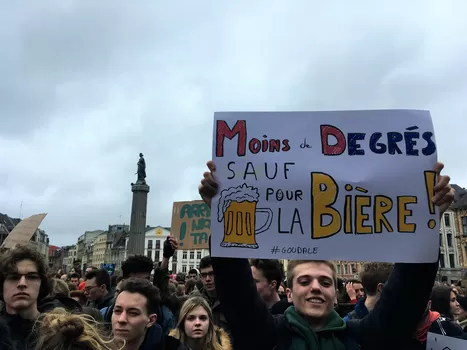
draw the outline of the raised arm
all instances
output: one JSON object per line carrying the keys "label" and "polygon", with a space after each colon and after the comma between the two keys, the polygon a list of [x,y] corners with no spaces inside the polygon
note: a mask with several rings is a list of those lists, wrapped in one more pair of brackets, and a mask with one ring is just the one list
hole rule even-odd
{"label": "raised arm", "polygon": [[363,349],[371,349],[378,344],[385,344],[402,345],[412,338],[418,324],[421,320],[427,306],[431,291],[435,280],[438,267],[438,263],[433,263],[429,264],[395,264],[394,270],[384,288],[380,299],[371,313],[364,319],[358,322],[348,322],[349,330],[356,335],[356,339],[361,345]]}
{"label": "raised arm", "polygon": [[256,286],[252,277],[250,266],[247,259],[223,258],[219,258],[211,257],[213,268],[215,275],[215,283],[217,296],[222,306],[236,349],[273,349],[280,337],[280,329],[276,318],[271,315],[266,305],[260,297],[257,291]]}
{"label": "raised arm", "polygon": [[[258,294],[251,272],[251,268],[247,259],[223,258],[211,257],[215,278],[216,292],[234,342],[235,349],[249,349],[270,350],[277,344],[278,332],[276,319],[270,314],[265,304]],[[215,169],[213,162],[208,162],[209,171],[205,172],[199,188],[199,193],[207,205],[211,207],[211,200],[218,190],[218,186],[212,174]]]}
{"label": "raised arm", "polygon": [[[411,339],[427,307],[432,288],[434,284],[438,268],[438,261],[433,263],[415,264],[395,264],[395,268],[383,290],[381,298],[369,316],[357,323],[348,322],[349,330],[355,333],[363,349],[373,348],[378,344],[401,346]],[[454,199],[454,191],[449,184],[450,178],[446,176],[440,176],[444,164],[436,163],[435,170],[438,174],[433,202],[440,207],[441,216]]]}

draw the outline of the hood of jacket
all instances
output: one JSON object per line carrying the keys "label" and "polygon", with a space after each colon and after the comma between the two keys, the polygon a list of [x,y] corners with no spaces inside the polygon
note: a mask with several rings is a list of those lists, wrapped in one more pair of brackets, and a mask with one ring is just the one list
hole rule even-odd
{"label": "hood of jacket", "polygon": [[217,338],[221,345],[223,350],[232,350],[232,343],[230,338],[226,331],[221,328],[217,328],[216,331]]}
{"label": "hood of jacket", "polygon": [[293,305],[285,311],[285,317],[293,334],[292,339],[291,350],[305,350],[309,349],[332,350],[345,350],[345,345],[339,338],[338,333],[343,333],[346,329],[346,322],[338,315],[336,311],[332,310],[326,321],[326,324],[318,331],[313,331],[310,326],[305,320],[297,311]]}
{"label": "hood of jacket", "polygon": [[70,312],[81,312],[82,308],[80,304],[75,300],[69,297],[65,296],[50,296],[43,299],[38,305],[38,312],[43,313],[48,312],[56,308],[63,308]]}
{"label": "hood of jacket", "polygon": [[[230,338],[227,332],[221,328],[217,327],[215,331],[217,340],[220,343],[223,350],[232,350],[232,343]],[[169,334],[169,337],[172,338],[177,339],[177,329],[172,329]]]}

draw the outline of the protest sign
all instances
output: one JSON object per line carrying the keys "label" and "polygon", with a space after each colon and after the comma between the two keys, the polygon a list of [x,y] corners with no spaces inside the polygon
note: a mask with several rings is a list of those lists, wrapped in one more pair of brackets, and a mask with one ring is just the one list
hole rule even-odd
{"label": "protest sign", "polygon": [[467,341],[461,339],[445,336],[440,335],[435,333],[431,333],[429,332],[427,336],[427,345],[426,350],[463,350],[467,348]]}
{"label": "protest sign", "polygon": [[432,170],[437,160],[436,146],[430,112],[411,110],[380,110],[374,111],[306,112],[217,112],[214,117],[213,159],[217,169],[214,175],[221,186],[212,203],[212,256],[270,258],[281,259],[394,261],[401,262],[433,262],[437,260],[439,247],[438,212],[432,201],[436,176]]}
{"label": "protest sign", "polygon": [[8,235],[2,244],[2,248],[10,249],[18,245],[24,245],[28,244],[31,239],[43,220],[47,214],[36,214],[25,219],[19,222]]}
{"label": "protest sign", "polygon": [[211,212],[208,206],[201,200],[196,201],[176,202],[173,203],[173,207],[171,233],[179,242],[179,250],[208,249],[208,240],[211,232],[210,228],[211,220]]}

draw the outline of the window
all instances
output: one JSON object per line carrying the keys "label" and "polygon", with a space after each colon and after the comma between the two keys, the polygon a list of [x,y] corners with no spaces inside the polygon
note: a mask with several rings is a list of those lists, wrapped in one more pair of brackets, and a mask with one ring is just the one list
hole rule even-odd
{"label": "window", "polygon": [[197,251],[197,259],[200,260],[202,258],[201,253],[202,255],[201,251]]}
{"label": "window", "polygon": [[152,250],[148,250],[147,253],[147,257],[151,259],[152,259]]}
{"label": "window", "polygon": [[185,273],[187,272],[187,265],[182,265],[182,272]]}
{"label": "window", "polygon": [[173,262],[172,265],[172,273],[177,273],[177,264]]}
{"label": "window", "polygon": [[440,266],[441,268],[445,268],[444,254],[440,254]]}
{"label": "window", "polygon": [[194,251],[190,251],[190,258],[191,260],[194,259]]}
{"label": "window", "polygon": [[339,263],[337,266],[337,274],[341,274],[341,266]]}
{"label": "window", "polygon": [[182,259],[187,259],[187,251],[183,251],[183,254]]}
{"label": "window", "polygon": [[448,247],[452,247],[452,234],[447,234],[447,241]]}
{"label": "window", "polygon": [[463,235],[466,236],[467,236],[467,216],[463,216],[465,217],[462,217],[462,225]]}
{"label": "window", "polygon": [[347,266],[345,263],[343,266],[343,274],[347,274]]}
{"label": "window", "polygon": [[178,256],[177,252],[176,252],[173,257],[172,260],[173,262],[177,262],[177,254]]}
{"label": "window", "polygon": [[439,244],[442,248],[443,244],[443,240],[441,232],[439,235]]}
{"label": "window", "polygon": [[444,217],[444,223],[446,227],[450,227],[451,226],[450,221],[450,214],[446,214],[445,212]]}
{"label": "window", "polygon": [[153,240],[148,240],[148,249],[152,249],[153,247]]}
{"label": "window", "polygon": [[194,265],[190,265],[189,268],[190,270],[194,268]]}
{"label": "window", "polygon": [[453,254],[449,254],[449,259],[450,267],[453,268],[454,268],[456,264],[455,263],[455,255]]}
{"label": "window", "polygon": [[154,260],[157,262],[160,261],[160,251],[158,250],[155,251],[155,256]]}
{"label": "window", "polygon": [[156,240],[156,249],[161,249],[161,241],[160,240]]}
{"label": "window", "polygon": [[356,274],[355,273],[357,272],[356,265],[354,264],[351,265],[352,269],[352,273]]}

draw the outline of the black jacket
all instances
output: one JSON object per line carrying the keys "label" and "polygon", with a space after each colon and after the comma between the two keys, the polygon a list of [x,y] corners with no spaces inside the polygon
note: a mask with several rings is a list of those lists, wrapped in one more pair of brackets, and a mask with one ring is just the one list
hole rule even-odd
{"label": "black jacket", "polygon": [[[425,264],[396,264],[393,272],[383,291],[381,298],[372,312],[365,319],[348,321],[345,333],[338,336],[347,349],[355,349],[360,348],[365,350],[384,349],[394,349],[403,350],[408,349],[415,330],[426,308],[438,268],[438,263],[429,263]],[[232,335],[235,349],[254,349],[258,350],[289,349],[292,335],[284,316],[272,316],[259,295],[252,277],[248,259],[218,258],[212,257],[212,262],[215,273],[216,290]]]}
{"label": "black jacket", "polygon": [[110,307],[114,302],[114,293],[111,289],[111,291],[109,291],[107,295],[100,299],[95,301],[96,302],[90,302],[88,306],[91,307],[95,308],[99,310],[104,309],[102,308]]}
{"label": "black jacket", "polygon": [[75,300],[71,298],[66,296],[57,295],[55,296],[50,296],[43,299],[38,305],[38,311],[41,313],[49,312],[56,308],[63,308],[72,313],[81,313],[83,310],[80,304]]}
{"label": "black jacket", "polygon": [[[30,350],[35,349],[36,335],[33,330],[35,324],[35,320],[28,320],[24,319],[18,315],[10,315],[5,312],[0,316],[1,320],[1,323],[7,325],[10,339],[1,339],[10,346],[13,346],[13,349],[20,350]],[[9,347],[5,346],[5,350]]]}

